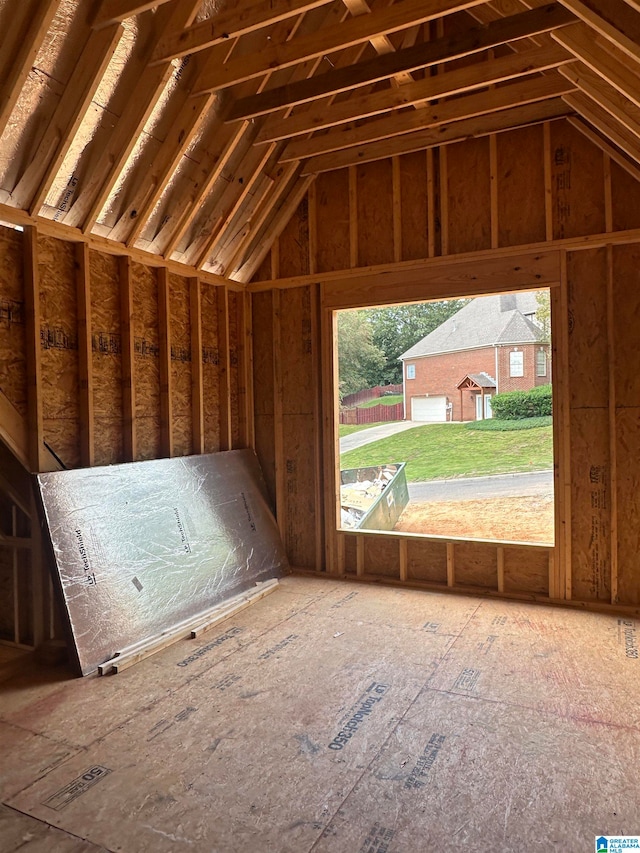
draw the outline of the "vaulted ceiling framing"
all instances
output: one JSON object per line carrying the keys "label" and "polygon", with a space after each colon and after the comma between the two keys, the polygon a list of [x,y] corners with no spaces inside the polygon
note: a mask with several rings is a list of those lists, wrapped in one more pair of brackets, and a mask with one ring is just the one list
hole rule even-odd
{"label": "vaulted ceiling framing", "polygon": [[195,268],[245,283],[318,173],[565,116],[636,178],[640,169],[640,4],[631,0],[492,0],[154,0],[0,0],[0,218],[10,219],[13,208]]}

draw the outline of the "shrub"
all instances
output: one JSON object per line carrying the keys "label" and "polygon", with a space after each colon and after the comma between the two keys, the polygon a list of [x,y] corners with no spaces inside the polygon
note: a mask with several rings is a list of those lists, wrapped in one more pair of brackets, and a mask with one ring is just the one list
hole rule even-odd
{"label": "shrub", "polygon": [[502,432],[526,430],[541,427],[551,426],[552,422],[552,416],[542,416],[529,418],[510,420],[499,420],[494,418],[477,421],[473,421],[465,423],[466,429],[481,431],[497,431]]}
{"label": "shrub", "polygon": [[552,397],[551,384],[539,386],[529,391],[514,391],[495,395],[491,400],[493,415],[497,420],[513,420],[545,416],[550,416],[552,412]]}

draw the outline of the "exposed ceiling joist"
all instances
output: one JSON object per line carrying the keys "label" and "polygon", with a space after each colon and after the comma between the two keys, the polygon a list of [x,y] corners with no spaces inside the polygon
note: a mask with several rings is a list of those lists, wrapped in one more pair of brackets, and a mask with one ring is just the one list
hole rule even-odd
{"label": "exposed ceiling joist", "polygon": [[229,120],[258,116],[282,107],[306,102],[330,93],[342,92],[385,79],[402,70],[414,70],[461,58],[534,33],[543,32],[572,23],[576,18],[556,3],[538,9],[527,12],[483,26],[472,27],[461,35],[442,38],[370,60],[361,62],[346,69],[336,69],[298,83],[269,90],[259,95],[239,100],[229,113]]}
{"label": "exposed ceiling joist", "polygon": [[456,122],[433,129],[418,131],[388,140],[355,147],[332,153],[311,158],[304,162],[301,174],[308,175],[387,158],[391,156],[419,151],[440,145],[461,141],[561,117],[573,112],[574,108],[559,97],[539,103],[516,107],[480,117]]}
{"label": "exposed ceiling joist", "polygon": [[211,70],[202,83],[201,91],[213,91],[280,69],[347,48],[355,44],[369,41],[375,37],[405,29],[417,24],[427,22],[445,14],[463,10],[479,4],[485,0],[404,0],[370,14],[350,18],[339,24],[323,28],[312,34],[269,47],[254,55],[231,60]]}
{"label": "exposed ceiling joist", "polygon": [[95,30],[116,23],[120,23],[129,18],[162,5],[171,0],[102,0],[101,4],[92,24]]}
{"label": "exposed ceiling joist", "polygon": [[256,143],[289,138],[302,134],[362,119],[414,104],[461,94],[476,89],[504,82],[530,73],[553,69],[566,63],[576,61],[572,54],[560,47],[553,45],[549,47],[536,47],[524,52],[487,60],[417,81],[397,89],[391,88],[360,96],[355,91],[352,97],[327,108],[319,109],[312,103],[306,111],[281,120],[267,118],[256,138]]}
{"label": "exposed ceiling joist", "polygon": [[391,157],[398,168],[400,155],[566,116],[581,132],[636,177],[640,152],[640,0],[342,0],[91,0],[6,0],[0,4],[0,134],[0,197],[25,214],[58,220],[56,227],[74,226],[111,246],[124,245],[133,251],[248,281],[318,172]]}
{"label": "exposed ceiling joist", "polygon": [[289,143],[280,159],[284,162],[304,159],[413,132],[422,129],[435,128],[497,111],[552,98],[575,90],[576,84],[555,73],[549,76],[538,77],[521,80],[477,94],[473,94],[432,105],[418,110],[389,115],[358,126],[337,130],[305,140],[296,140]]}
{"label": "exposed ceiling joist", "polygon": [[160,39],[152,57],[152,63],[162,62],[206,49],[254,31],[261,28],[287,19],[327,4],[333,0],[259,0],[242,0],[219,13],[213,18],[197,23],[186,29],[170,33]]}

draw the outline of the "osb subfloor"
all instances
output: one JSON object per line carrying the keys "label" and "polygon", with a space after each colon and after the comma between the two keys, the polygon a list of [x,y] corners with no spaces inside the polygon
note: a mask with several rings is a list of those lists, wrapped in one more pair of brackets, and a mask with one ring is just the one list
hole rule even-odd
{"label": "osb subfloor", "polygon": [[500,601],[291,577],[273,594],[194,641],[182,641],[119,675],[78,679],[63,670],[35,670],[0,685],[0,849],[73,853],[102,850],[130,853],[277,853],[421,853],[425,851],[564,851],[570,853],[592,850],[596,834],[640,833],[640,677],[636,625],[616,617]]}
{"label": "osb subfloor", "polygon": [[552,544],[554,540],[554,502],[553,495],[507,497],[461,501],[409,502],[394,529],[397,531],[459,537]]}

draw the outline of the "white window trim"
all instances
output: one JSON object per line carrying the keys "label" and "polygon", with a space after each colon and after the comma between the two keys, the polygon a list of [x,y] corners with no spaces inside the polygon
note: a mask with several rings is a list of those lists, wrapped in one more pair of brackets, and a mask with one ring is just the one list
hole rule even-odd
{"label": "white window trim", "polygon": [[[524,352],[519,350],[514,350],[509,353],[509,375],[513,378],[520,378],[524,377]],[[516,355],[520,357],[520,366],[514,369],[514,361],[513,356],[517,356]]]}

